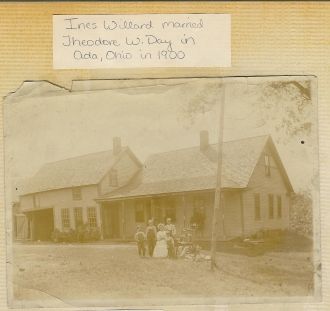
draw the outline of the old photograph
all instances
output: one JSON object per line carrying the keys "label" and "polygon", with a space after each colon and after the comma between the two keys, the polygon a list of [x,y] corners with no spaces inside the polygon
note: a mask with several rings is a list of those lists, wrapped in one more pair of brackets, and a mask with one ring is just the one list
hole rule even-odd
{"label": "old photograph", "polygon": [[210,304],[260,301],[279,302],[314,301],[320,296],[321,274],[319,236],[319,194],[316,78],[309,76],[270,76],[266,77],[246,77],[124,80],[89,80],[73,81],[71,90],[47,81],[24,81],[4,101],[6,202],[8,241],[8,292],[12,306],[23,307],[109,306],[161,306],[177,304]]}

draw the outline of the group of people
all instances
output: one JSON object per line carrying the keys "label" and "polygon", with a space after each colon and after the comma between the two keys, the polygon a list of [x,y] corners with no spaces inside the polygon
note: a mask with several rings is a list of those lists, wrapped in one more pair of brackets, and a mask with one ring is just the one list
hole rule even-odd
{"label": "group of people", "polygon": [[151,218],[148,222],[145,232],[141,226],[137,226],[137,231],[135,235],[135,239],[137,243],[138,253],[141,257],[145,257],[146,253],[146,245],[148,249],[148,253],[150,257],[161,258],[165,258],[167,257],[172,258],[176,258],[176,227],[172,222],[171,218],[167,218],[166,223],[167,224],[159,223],[157,227],[154,225],[154,221]]}

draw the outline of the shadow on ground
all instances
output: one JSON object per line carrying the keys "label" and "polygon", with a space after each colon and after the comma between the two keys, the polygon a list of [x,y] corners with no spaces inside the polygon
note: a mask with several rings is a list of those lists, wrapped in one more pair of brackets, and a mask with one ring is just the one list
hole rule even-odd
{"label": "shadow on ground", "polygon": [[[265,237],[262,239],[252,239],[248,240],[238,239],[234,239],[229,241],[225,241],[217,242],[217,251],[226,253],[235,254],[239,254],[249,256],[259,256],[264,254],[268,252],[308,252],[312,251],[313,246],[313,242],[310,238],[298,235],[294,233],[290,232],[284,232],[286,233],[275,234]],[[202,241],[198,243],[206,250],[210,250],[210,241]]]}

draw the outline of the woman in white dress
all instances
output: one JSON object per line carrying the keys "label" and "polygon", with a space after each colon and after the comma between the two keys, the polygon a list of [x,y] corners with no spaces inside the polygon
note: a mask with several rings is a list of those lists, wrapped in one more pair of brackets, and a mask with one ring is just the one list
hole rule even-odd
{"label": "woman in white dress", "polygon": [[157,242],[154,251],[153,257],[158,258],[164,258],[168,256],[168,252],[167,245],[165,228],[164,224],[159,224],[158,227],[157,238]]}

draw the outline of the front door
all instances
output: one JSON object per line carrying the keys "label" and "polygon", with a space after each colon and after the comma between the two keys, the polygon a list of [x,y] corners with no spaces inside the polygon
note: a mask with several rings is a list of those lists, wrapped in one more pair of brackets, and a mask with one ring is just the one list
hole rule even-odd
{"label": "front door", "polygon": [[102,208],[104,209],[103,210],[103,233],[105,238],[109,238],[113,239],[120,238],[120,212],[119,205],[116,203],[112,203]]}

